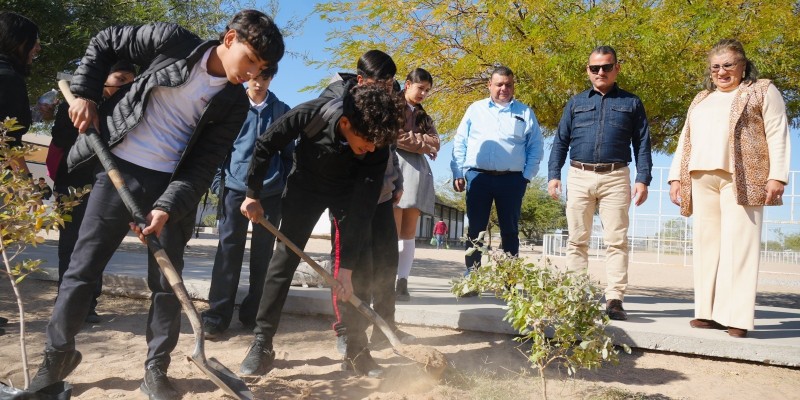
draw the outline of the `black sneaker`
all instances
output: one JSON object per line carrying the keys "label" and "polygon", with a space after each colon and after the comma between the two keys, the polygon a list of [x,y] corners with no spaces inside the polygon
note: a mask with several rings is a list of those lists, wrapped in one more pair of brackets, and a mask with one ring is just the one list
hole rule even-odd
{"label": "black sneaker", "polygon": [[172,400],[180,397],[177,391],[173,386],[166,375],[167,367],[163,361],[159,360],[153,360],[146,365],[144,379],[140,386],[140,390],[149,397],[150,400]]}
{"label": "black sneaker", "polygon": [[384,377],[384,369],[374,361],[368,349],[364,348],[363,350],[352,355],[345,356],[342,366],[342,371],[353,371],[362,376],[366,376],[372,378],[380,379]]}
{"label": "black sneaker", "polygon": [[621,300],[614,299],[607,301],[606,309],[606,313],[611,320],[616,320],[623,321],[627,320],[627,314],[623,308]]}
{"label": "black sneaker", "polygon": [[[381,329],[375,326],[372,331],[370,338],[370,346],[374,349],[376,349],[390,344],[388,339]],[[416,339],[416,337],[401,330],[395,328],[393,331],[398,338],[402,344],[409,344],[413,343]]]}
{"label": "black sneaker", "polygon": [[408,291],[408,283],[407,278],[398,278],[396,284],[396,301],[404,301],[402,302],[410,301],[410,295]]}
{"label": "black sneaker", "polygon": [[102,322],[102,320],[95,310],[91,310],[85,319],[85,322],[91,324],[96,324]]}
{"label": "black sneaker", "polygon": [[213,322],[208,320],[203,320],[203,330],[205,338],[209,340],[214,340],[219,338],[223,332],[219,325]]}
{"label": "black sneaker", "polygon": [[271,340],[267,340],[263,335],[257,335],[251,344],[245,357],[240,366],[239,373],[243,375],[264,375],[272,369],[273,364],[275,357],[275,353],[272,347]]}
{"label": "black sneaker", "polygon": [[50,350],[46,350],[42,364],[32,380],[28,390],[33,393],[40,390],[57,382],[62,381],[78,366],[81,361],[82,357],[80,352],[76,350],[62,351]]}
{"label": "black sneaker", "polygon": [[1,317],[0,318],[0,327],[7,325],[9,321],[7,318]]}

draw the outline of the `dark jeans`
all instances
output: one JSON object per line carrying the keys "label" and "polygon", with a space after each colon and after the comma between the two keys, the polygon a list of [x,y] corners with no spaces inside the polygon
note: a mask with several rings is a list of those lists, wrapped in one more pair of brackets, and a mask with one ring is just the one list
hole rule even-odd
{"label": "dark jeans", "polygon": [[[519,253],[518,227],[520,216],[522,200],[524,196],[528,181],[523,177],[521,172],[514,172],[502,175],[492,175],[471,170],[465,174],[467,184],[466,195],[467,216],[469,221],[468,236],[471,240],[476,240],[480,232],[485,230],[488,224],[493,201],[496,206],[503,250],[515,256]],[[465,257],[466,272],[468,273],[472,267],[480,267],[482,253],[477,251]],[[468,249],[474,245],[469,240],[465,245]]]}
{"label": "dark jeans", "polygon": [[[318,193],[305,190],[300,184],[295,183],[303,178],[290,175],[287,189],[282,200],[282,218],[280,231],[293,243],[303,250],[320,217],[326,208],[334,217],[336,221],[342,221],[351,198],[349,194],[339,196],[328,194],[323,196]],[[261,334],[270,339],[276,334],[279,325],[281,313],[290,289],[292,279],[300,260],[298,256],[282,242],[278,240],[272,259],[268,268],[256,322],[255,334]],[[354,312],[345,312],[344,322],[355,330],[360,329],[365,341],[366,320],[356,311]],[[353,274],[353,285],[357,296],[364,296],[365,286],[356,281],[361,274]]]}
{"label": "dark jeans", "polygon": [[[395,327],[394,321],[396,300],[395,281],[398,265],[397,230],[393,212],[393,204],[391,200],[377,205],[373,219],[369,236],[370,240],[364,254],[364,263],[358,271],[354,271],[352,279],[354,287],[358,284],[366,287],[363,298],[360,294],[358,297],[368,304],[372,303],[374,311],[393,328]],[[332,326],[338,335],[351,332],[347,325],[344,321],[341,310],[345,309],[358,313],[348,303],[344,303],[338,300],[336,295],[332,292],[332,301],[337,320]],[[332,232],[332,241],[335,245],[335,232]],[[332,255],[335,264],[335,250]],[[335,274],[339,271],[334,269]]]}
{"label": "dark jeans", "polygon": [[[106,173],[101,171],[97,176],[87,207],[76,245],[79,251],[74,252],[69,267],[64,275],[50,321],[47,327],[47,349],[64,351],[75,349],[75,337],[83,325],[83,320],[89,309],[94,290],[108,262],[129,230],[130,215]],[[146,363],[158,358],[169,362],[171,352],[177,343],[180,327],[180,304],[166,279],[161,273],[153,256],[148,255],[148,285],[152,293],[146,329],[148,352]],[[164,191],[169,183],[171,174],[151,170],[117,159],[120,172],[134,196],[145,211],[149,210],[151,206]],[[183,254],[185,246],[191,236],[196,212],[190,212],[181,218],[170,218],[161,233],[160,241],[179,274],[183,268]]]}
{"label": "dark jeans", "polygon": [[[244,193],[225,188],[222,201],[222,218],[219,224],[219,243],[212,272],[212,276],[209,294],[209,309],[203,313],[203,320],[216,324],[223,330],[228,328],[232,318],[243,261],[249,220],[240,213],[240,206],[246,197]],[[263,291],[267,268],[272,257],[276,237],[260,224],[254,224],[251,239],[249,266],[249,291],[239,307],[239,320],[246,325],[254,324]],[[281,195],[278,194],[261,199],[261,205],[269,222],[276,226],[279,224],[281,211]]]}

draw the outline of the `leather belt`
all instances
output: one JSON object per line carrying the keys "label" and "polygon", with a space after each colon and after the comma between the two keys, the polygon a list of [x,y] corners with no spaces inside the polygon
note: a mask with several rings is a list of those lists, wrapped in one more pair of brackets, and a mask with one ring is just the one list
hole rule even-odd
{"label": "leather belt", "polygon": [[520,171],[499,171],[487,170],[476,168],[469,168],[472,170],[477,172],[486,174],[491,175],[504,175],[508,174],[522,172]]}
{"label": "leather belt", "polygon": [[601,173],[604,172],[611,172],[622,168],[627,167],[628,164],[624,162],[608,163],[600,163],[596,164],[584,163],[574,160],[571,160],[570,163],[571,166],[581,170]]}

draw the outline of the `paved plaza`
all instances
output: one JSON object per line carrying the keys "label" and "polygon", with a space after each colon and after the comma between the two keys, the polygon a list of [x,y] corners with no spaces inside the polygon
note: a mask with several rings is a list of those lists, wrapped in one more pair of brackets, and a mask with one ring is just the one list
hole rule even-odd
{"label": "paved plaza", "polygon": [[[629,269],[629,293],[624,300],[629,316],[628,321],[612,321],[609,329],[617,344],[624,343],[637,348],[751,361],[768,364],[800,367],[800,266],[789,264],[765,264],[761,268],[756,314],[756,329],[745,339],[735,339],[720,331],[691,329],[688,322],[693,316],[692,285],[692,268],[678,265],[658,264],[640,255]],[[461,276],[463,269],[463,252],[453,247],[449,250],[437,250],[425,244],[418,247],[409,285],[411,302],[397,302],[396,321],[403,324],[511,334],[515,333],[508,323],[502,321],[504,303],[487,293],[482,297],[456,299],[450,292],[450,281]],[[104,292],[132,296],[146,296],[146,248],[130,235],[111,260],[104,277]],[[183,275],[187,289],[194,299],[207,300],[214,255],[218,240],[213,234],[202,234],[190,241]],[[300,286],[291,288],[285,309],[289,313],[331,315],[332,311],[329,289]],[[43,279],[55,279],[57,275],[57,233],[53,233],[41,246],[27,248],[25,258],[41,258],[48,275],[38,275]],[[306,249],[312,257],[325,257],[331,247],[326,239],[311,239]],[[590,274],[603,283],[605,276],[602,260],[593,260],[590,264]],[[237,300],[242,300],[247,291],[248,274],[244,266]],[[537,262],[542,256],[534,249],[521,255]],[[563,265],[563,257],[549,259],[554,265]]]}

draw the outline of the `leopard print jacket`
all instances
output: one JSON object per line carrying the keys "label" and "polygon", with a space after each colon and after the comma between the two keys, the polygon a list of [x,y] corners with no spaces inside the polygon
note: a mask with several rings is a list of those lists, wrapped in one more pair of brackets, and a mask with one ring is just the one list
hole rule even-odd
{"label": "leopard print jacket", "polygon": [[[763,101],[771,81],[759,78],[755,83],[742,83],[739,89],[739,93],[733,101],[730,117],[729,132],[730,163],[733,167],[733,180],[737,204],[745,206],[754,206],[765,205],[766,198],[765,186],[768,179],[770,163],[762,111]],[[684,140],[680,166],[681,199],[680,214],[687,217],[692,214],[691,183],[689,164],[692,148],[690,137],[691,129],[687,124]],[[687,115],[687,121],[695,106],[708,96],[712,92],[705,90],[697,94],[689,108]],[[767,205],[774,206],[783,204],[781,198],[776,198]]]}

